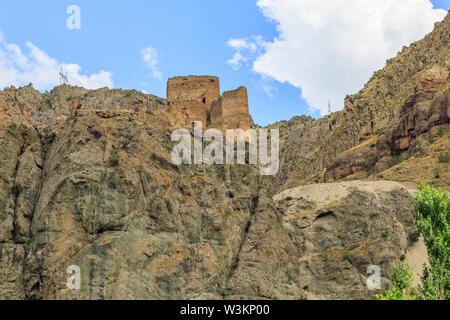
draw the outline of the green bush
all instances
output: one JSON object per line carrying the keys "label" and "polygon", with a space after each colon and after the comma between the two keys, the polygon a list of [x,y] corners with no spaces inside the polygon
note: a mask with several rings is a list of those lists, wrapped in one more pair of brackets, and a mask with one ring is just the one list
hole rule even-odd
{"label": "green bush", "polygon": [[421,281],[422,283],[419,288],[419,298],[427,300],[450,300],[450,207],[449,194],[443,190],[431,188],[430,186],[420,186],[420,193],[415,201],[415,209],[419,213],[420,219],[416,224],[418,229],[422,235],[428,252],[430,267],[424,267],[423,275]]}
{"label": "green bush", "polygon": [[389,161],[390,168],[391,167],[397,165],[403,162],[403,160],[398,156],[393,156]]}
{"label": "green bush", "polygon": [[393,282],[390,287],[384,294],[377,294],[376,297],[379,300],[414,300],[415,298],[410,289],[412,280],[414,276],[412,271],[410,267],[405,263],[401,263],[399,264],[395,264],[393,273],[389,275],[389,279]]}
{"label": "green bush", "polygon": [[379,213],[375,212],[372,212],[369,214],[371,218],[375,218],[379,216]]}
{"label": "green bush", "polygon": [[438,157],[439,164],[440,163],[448,163],[450,159],[450,154],[448,153],[440,153]]}
{"label": "green bush", "polygon": [[377,157],[374,155],[369,155],[367,159],[367,166],[369,170],[373,168],[376,165],[377,161]]}
{"label": "green bush", "polygon": [[439,137],[443,137],[445,133],[445,128],[442,126],[440,126],[438,130],[438,135]]}
{"label": "green bush", "polygon": [[109,163],[110,167],[115,167],[119,166],[120,162],[119,160],[119,156],[117,152],[118,151],[114,151],[111,156],[109,160]]}
{"label": "green bush", "polygon": [[440,174],[442,169],[440,168],[442,167],[438,166],[434,168],[433,171],[434,176],[436,179],[440,178]]}

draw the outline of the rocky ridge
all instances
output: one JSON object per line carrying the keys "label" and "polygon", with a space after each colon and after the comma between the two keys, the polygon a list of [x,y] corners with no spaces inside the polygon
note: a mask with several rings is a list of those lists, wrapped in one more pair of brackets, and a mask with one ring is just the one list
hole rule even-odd
{"label": "rocky ridge", "polygon": [[[366,289],[367,266],[381,266],[384,286],[388,284],[386,277],[393,265],[407,254],[415,237],[413,202],[418,180],[411,172],[424,172],[424,163],[440,162],[448,151],[449,16],[426,38],[406,48],[382,70],[378,71],[361,92],[347,98],[345,110],[318,120],[302,116],[269,127],[282,129],[282,167],[278,177],[262,177],[255,166],[173,165],[169,156],[174,144],[169,137],[172,129],[169,101],[134,91],[100,89],[92,91],[77,87],[61,86],[41,94],[31,87],[4,89],[0,96],[0,299],[371,299],[375,293]],[[71,265],[79,265],[82,277],[81,290],[68,290],[66,268]],[[350,181],[316,184],[325,181],[362,179],[378,180],[389,178],[417,183],[410,184],[388,181]],[[440,186],[448,187],[448,169],[443,167],[438,178],[431,179]]]}

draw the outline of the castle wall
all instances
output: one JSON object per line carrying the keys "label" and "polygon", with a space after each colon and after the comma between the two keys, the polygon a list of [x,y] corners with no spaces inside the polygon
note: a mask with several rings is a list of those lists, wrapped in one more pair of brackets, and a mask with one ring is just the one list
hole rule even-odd
{"label": "castle wall", "polygon": [[235,90],[226,92],[223,93],[222,102],[222,127],[229,129],[241,129],[246,130],[250,129],[251,121],[249,112],[248,99],[247,89],[245,87],[241,87]]}
{"label": "castle wall", "polygon": [[168,107],[170,123],[174,125],[191,128],[194,121],[201,121],[205,125],[208,121],[208,113],[203,102],[196,101],[187,101],[175,102],[171,103]]}
{"label": "castle wall", "polygon": [[210,122],[209,126],[213,128],[222,128],[222,98],[219,99],[213,102],[210,113]]}
{"label": "castle wall", "polygon": [[218,77],[208,76],[189,76],[187,77],[176,77],[168,80],[167,89],[167,104],[170,122],[173,125],[185,127],[191,127],[194,121],[199,121],[203,122],[204,127],[215,128],[222,130],[229,129],[236,129],[240,128],[246,130],[250,128],[251,120],[249,113],[247,89],[242,87],[232,91],[224,92],[222,98],[220,94],[220,85]]}
{"label": "castle wall", "polygon": [[209,113],[212,103],[216,100],[220,98],[220,83],[219,78],[211,76],[188,76],[186,77],[176,77],[168,80],[167,89],[167,101],[169,105],[173,103],[179,102],[194,101],[204,103]]}

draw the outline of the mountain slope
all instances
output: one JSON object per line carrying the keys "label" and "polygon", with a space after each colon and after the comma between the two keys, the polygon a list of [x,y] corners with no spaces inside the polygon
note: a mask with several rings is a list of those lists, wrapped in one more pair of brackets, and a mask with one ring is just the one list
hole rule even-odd
{"label": "mountain slope", "polygon": [[[305,117],[300,117],[274,124],[271,128],[280,128],[282,138],[282,169],[276,183],[276,190],[292,187],[304,183],[327,181],[346,178],[364,178],[374,173],[373,168],[380,158],[373,145],[377,143],[378,136],[398,125],[400,118],[405,116],[404,103],[419,91],[423,93],[428,90],[429,100],[433,100],[433,95],[444,92],[449,88],[450,52],[449,48],[450,38],[450,14],[441,22],[436,24],[435,29],[423,39],[402,49],[396,58],[388,60],[385,68],[376,72],[363,89],[356,94],[347,97],[344,110],[317,120]],[[422,134],[426,134],[437,130],[437,126],[444,125],[444,130],[448,130],[448,106],[442,106],[443,116]],[[440,80],[435,83],[431,82],[431,87],[424,90],[423,80],[430,77]],[[366,146],[372,146],[372,150]]]}

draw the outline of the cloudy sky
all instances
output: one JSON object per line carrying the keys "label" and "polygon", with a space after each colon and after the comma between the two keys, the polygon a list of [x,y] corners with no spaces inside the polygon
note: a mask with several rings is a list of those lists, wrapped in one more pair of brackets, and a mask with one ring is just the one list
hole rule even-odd
{"label": "cloudy sky", "polygon": [[303,114],[319,117],[327,112],[329,99],[334,110],[342,109],[344,95],[357,92],[376,70],[383,67],[386,59],[393,57],[403,46],[419,39],[432,30],[434,23],[443,19],[450,7],[450,0],[230,0],[223,1],[197,0],[110,1],[104,0],[41,1],[18,0],[2,3],[0,13],[0,89],[11,85],[22,86],[31,82],[37,90],[46,91],[59,84],[58,72],[62,68],[68,75],[70,84],[91,88],[107,87],[139,90],[165,97],[167,78],[178,75],[200,74],[216,75],[221,78],[222,91],[234,89],[242,85],[248,88],[251,113],[257,123],[264,125]]}

